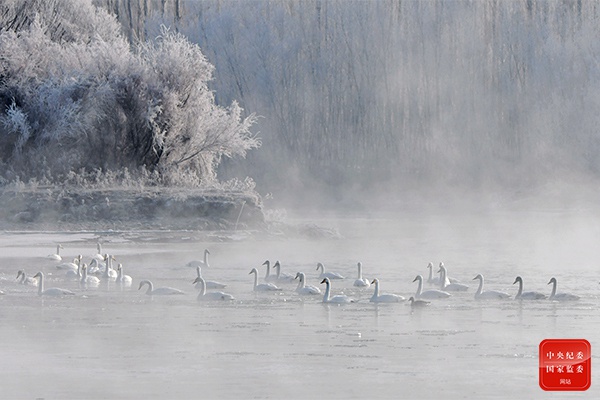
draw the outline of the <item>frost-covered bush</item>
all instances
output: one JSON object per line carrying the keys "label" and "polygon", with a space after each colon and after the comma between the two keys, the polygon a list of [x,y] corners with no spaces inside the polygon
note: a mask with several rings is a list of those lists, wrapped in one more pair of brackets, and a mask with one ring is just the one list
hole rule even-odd
{"label": "frost-covered bush", "polygon": [[115,170],[144,171],[161,177],[155,180],[166,184],[191,183],[202,185],[215,180],[215,170],[222,157],[245,156],[246,151],[259,146],[261,142],[249,131],[255,120],[255,115],[244,117],[243,111],[235,101],[228,107],[218,106],[206,83],[212,79],[213,67],[204,56],[198,46],[190,43],[186,38],[163,27],[160,37],[153,43],[130,44],[121,33],[120,27],[115,18],[87,1],[73,0],[8,0],[0,3],[0,159],[1,175],[8,179],[18,176],[26,180],[31,177],[52,177],[56,180],[68,179],[70,172],[110,171]]}

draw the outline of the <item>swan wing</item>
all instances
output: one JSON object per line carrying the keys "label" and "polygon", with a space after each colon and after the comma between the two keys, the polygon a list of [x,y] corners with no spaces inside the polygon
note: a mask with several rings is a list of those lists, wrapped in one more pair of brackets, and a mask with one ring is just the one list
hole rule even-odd
{"label": "swan wing", "polygon": [[451,294],[447,292],[439,290],[429,290],[422,292],[419,298],[432,299],[436,299],[447,298],[451,296]]}

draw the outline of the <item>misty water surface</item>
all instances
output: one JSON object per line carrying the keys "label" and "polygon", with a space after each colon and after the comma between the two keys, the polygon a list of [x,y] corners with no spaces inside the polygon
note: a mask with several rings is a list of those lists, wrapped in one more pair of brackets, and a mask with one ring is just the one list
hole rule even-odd
{"label": "misty water surface", "polygon": [[[592,386],[586,393],[544,393],[538,386],[538,344],[545,338],[584,337],[591,342],[593,354],[600,340],[598,248],[599,226],[596,212],[587,210],[448,214],[439,212],[414,213],[409,216],[378,216],[319,219],[318,224],[338,229],[343,239],[284,238],[278,235],[256,235],[240,241],[227,241],[229,234],[217,234],[210,240],[198,232],[78,232],[1,233],[0,288],[0,321],[2,398],[425,398],[598,398],[594,356]],[[380,278],[382,291],[410,296],[416,291],[415,275],[427,275],[427,263],[444,261],[450,275],[470,285],[468,292],[455,294],[448,300],[434,300],[428,308],[412,312],[407,303],[377,305],[369,302],[373,287],[360,290],[352,287],[361,260],[365,278]],[[63,275],[47,257],[60,242],[67,260],[81,253],[88,262],[99,240],[135,280],[131,289],[119,291],[113,283],[85,291],[63,279]],[[281,284],[282,293],[253,294],[250,269],[257,266],[262,276],[266,259],[281,261],[283,273],[305,272],[309,284],[320,286],[315,264],[322,261],[328,270],[343,273],[347,279],[333,282],[333,293],[343,292],[359,301],[345,306],[323,305],[321,296],[301,297],[294,292],[295,284]],[[498,301],[479,302],[474,299],[476,273],[484,274],[487,288],[516,293],[515,276],[522,275],[526,290],[551,292],[547,283],[551,276],[557,277],[560,291],[575,293],[582,299],[575,303]],[[237,298],[231,303],[198,303],[192,283],[196,272],[182,265],[193,259],[201,259],[204,248],[210,249],[210,267],[203,270],[204,278],[229,284],[224,290]],[[44,270],[49,286],[71,288],[77,295],[69,298],[39,298],[35,288],[15,284],[16,270],[23,269],[30,275]],[[156,286],[172,286],[186,291],[185,296],[150,297],[137,290],[140,279],[151,279]]]}

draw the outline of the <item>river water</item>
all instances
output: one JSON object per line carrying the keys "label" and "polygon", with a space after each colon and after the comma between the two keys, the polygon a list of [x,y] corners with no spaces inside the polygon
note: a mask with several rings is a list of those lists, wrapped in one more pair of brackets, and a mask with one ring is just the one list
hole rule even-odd
{"label": "river water", "polygon": [[[311,221],[338,230],[342,238],[286,238],[276,234],[248,236],[226,233],[209,236],[196,232],[5,232],[0,235],[0,331],[0,378],[2,398],[80,399],[85,398],[185,399],[190,398],[324,398],[460,399],[600,398],[595,367],[588,392],[543,392],[538,385],[538,345],[544,338],[584,338],[590,341],[593,355],[600,342],[600,268],[600,224],[595,211],[579,210],[501,211],[490,213],[418,213],[401,216],[357,216]],[[371,290],[352,287],[360,260],[365,278],[379,278],[382,291],[410,297],[416,291],[415,275],[427,275],[427,263],[443,261],[450,275],[471,286],[468,291],[414,310],[406,304],[370,304]],[[322,304],[322,297],[297,296],[294,284],[281,284],[281,293],[254,294],[250,269],[255,266],[263,277],[265,260],[280,260],[283,273],[305,272],[309,284],[322,287],[315,264],[322,261],[327,270],[344,274],[346,279],[333,282],[332,293],[345,293],[359,301],[341,306]],[[112,283],[85,290],[64,279],[64,273],[45,257],[60,243],[64,248],[61,252],[68,261],[80,253],[88,263],[99,241],[134,280],[132,288],[121,290]],[[515,276],[522,275],[526,289],[551,293],[547,281],[554,275],[558,281],[558,291],[574,293],[582,297],[578,302],[522,301],[475,301],[475,274],[484,274],[486,287],[516,294]],[[198,302],[192,282],[196,271],[184,265],[190,260],[201,259],[204,248],[210,249],[209,267],[202,270],[205,279],[221,281],[236,299],[231,302]],[[36,288],[15,284],[16,272],[23,268],[30,276],[41,270],[46,274],[46,285],[72,289],[77,295],[65,298],[37,297]],[[156,286],[172,286],[187,292],[182,296],[148,296],[137,288],[141,279],[151,279]]]}

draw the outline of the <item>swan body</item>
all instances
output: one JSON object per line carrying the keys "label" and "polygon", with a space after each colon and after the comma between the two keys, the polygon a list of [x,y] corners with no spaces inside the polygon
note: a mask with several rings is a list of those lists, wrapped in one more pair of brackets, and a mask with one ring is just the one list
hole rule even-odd
{"label": "swan body", "polygon": [[[206,288],[211,289],[219,289],[224,288],[228,285],[215,281],[210,281],[204,280],[204,284]],[[202,278],[201,270],[201,266],[197,266],[196,269],[198,278]],[[200,282],[198,281],[193,281],[198,283],[196,283],[196,288],[200,290]]]}
{"label": "swan body", "polygon": [[100,283],[100,279],[95,276],[88,276],[87,271],[87,265],[84,263],[81,267],[81,278],[80,283],[82,286],[89,287],[98,287]]}
{"label": "swan body", "polygon": [[305,284],[305,274],[302,272],[298,272],[296,275],[295,279],[299,279],[299,283],[297,289],[296,287],[296,292],[302,295],[317,295],[321,294],[321,290],[318,288],[314,286]]}
{"label": "swan body", "polygon": [[[98,261],[95,257],[90,262],[89,266],[88,267],[88,274],[91,275],[102,276],[106,267],[106,263]],[[103,259],[104,261],[104,257],[103,255]]]}
{"label": "swan body", "polygon": [[408,300],[409,301],[412,308],[420,308],[425,307],[430,305],[430,302],[428,301],[416,299],[415,298],[411,296]]}
{"label": "swan body", "polygon": [[39,278],[38,285],[38,296],[57,296],[76,295],[71,291],[66,289],[56,288],[52,288],[44,289],[44,274],[41,272],[37,272],[32,278]]}
{"label": "swan body", "polygon": [[124,287],[130,287],[132,284],[132,277],[123,273],[123,267],[121,263],[119,263],[117,269],[117,277],[116,282],[120,285]]}
{"label": "swan body", "polygon": [[211,292],[206,293],[206,287],[204,279],[201,277],[197,277],[193,283],[197,285],[196,287],[200,286],[200,292],[197,297],[197,301],[230,301],[236,299],[230,294],[219,291]]}
{"label": "swan body", "polygon": [[61,248],[63,248],[62,245],[59,244],[58,243],[56,252],[57,253],[48,255],[47,257],[49,260],[58,261],[62,261],[62,258],[59,253]]}
{"label": "swan body", "polygon": [[294,281],[295,277],[291,275],[284,272],[281,272],[281,265],[279,261],[276,261],[274,265],[273,264],[273,268],[275,271],[275,276],[277,281],[280,282],[285,282],[289,283]]}
{"label": "swan body", "polygon": [[323,264],[319,262],[317,265],[317,270],[318,270],[322,271],[319,277],[321,279],[327,278],[331,280],[332,279],[344,279],[344,278],[341,274],[334,272],[325,272]]}
{"label": "swan body", "polygon": [[475,299],[482,300],[491,299],[489,300],[498,299],[507,299],[511,297],[508,293],[500,291],[494,290],[483,290],[484,282],[484,278],[482,274],[478,274],[473,280],[479,279],[479,286],[477,291],[474,295]]}
{"label": "swan body", "polygon": [[374,293],[370,300],[370,302],[384,303],[399,302],[405,301],[405,298],[402,296],[394,294],[379,294],[379,281],[376,277],[371,283],[375,284],[375,288]]}
{"label": "swan body", "polygon": [[575,301],[580,299],[580,297],[579,296],[568,293],[556,293],[557,285],[557,281],[555,277],[552,277],[548,283],[549,284],[553,284],[553,286],[549,300],[554,301]]}
{"label": "swan body", "polygon": [[210,267],[208,261],[208,256],[211,252],[207,249],[205,249],[204,252],[203,260],[202,261],[198,260],[194,260],[187,263],[186,266],[192,268],[200,267],[203,268],[208,268]]}
{"label": "swan body", "polygon": [[330,289],[331,285],[330,280],[327,276],[320,282],[326,284],[326,288],[325,293],[323,299],[323,303],[327,303],[344,304],[355,302],[355,300],[354,300],[349,297],[345,295],[338,295],[331,297],[330,296]]}
{"label": "swan body", "polygon": [[530,292],[523,292],[523,281],[521,277],[517,276],[513,284],[519,283],[519,288],[517,294],[515,295],[515,299],[528,300],[537,300],[546,299],[547,297],[546,295],[540,292],[528,291]]}
{"label": "swan body", "polygon": [[[16,279],[17,279],[19,284],[31,286],[38,286],[38,281],[32,277],[27,277],[26,274],[23,270],[19,270]],[[20,280],[18,279],[21,278]]]}
{"label": "swan body", "polygon": [[74,271],[78,271],[80,263],[81,263],[82,257],[80,254],[79,256],[74,258],[72,262],[66,262],[56,265],[56,268],[60,270]]}
{"label": "swan body", "polygon": [[138,290],[140,290],[144,285],[148,285],[148,288],[144,294],[152,296],[155,295],[182,295],[186,293],[176,288],[168,287],[159,287],[154,289],[153,283],[149,280],[141,280]]}
{"label": "swan body", "polygon": [[272,283],[266,283],[258,284],[258,272],[256,268],[252,268],[252,269],[249,274],[253,274],[254,272],[254,282],[253,291],[260,291],[264,292],[273,291],[280,291],[282,290]]}
{"label": "swan body", "polygon": [[102,254],[102,247],[100,243],[98,241],[97,246],[97,253],[92,255],[92,259],[96,259],[98,261],[104,261],[104,257]]}
{"label": "swan body", "polygon": [[354,283],[354,286],[359,287],[369,287],[370,283],[368,279],[362,277],[362,263],[358,261],[357,265],[358,269],[358,274],[357,278]]}
{"label": "swan body", "polygon": [[433,289],[422,291],[423,283],[423,278],[421,275],[417,275],[413,281],[413,282],[418,281],[418,287],[414,297],[417,300],[422,298],[429,299],[440,299],[447,298],[451,296],[451,294],[447,292],[441,290]]}
{"label": "swan body", "polygon": [[470,286],[460,283],[451,283],[447,278],[447,271],[443,263],[440,263],[438,272],[440,273],[440,289],[447,292],[454,291],[466,291]]}

